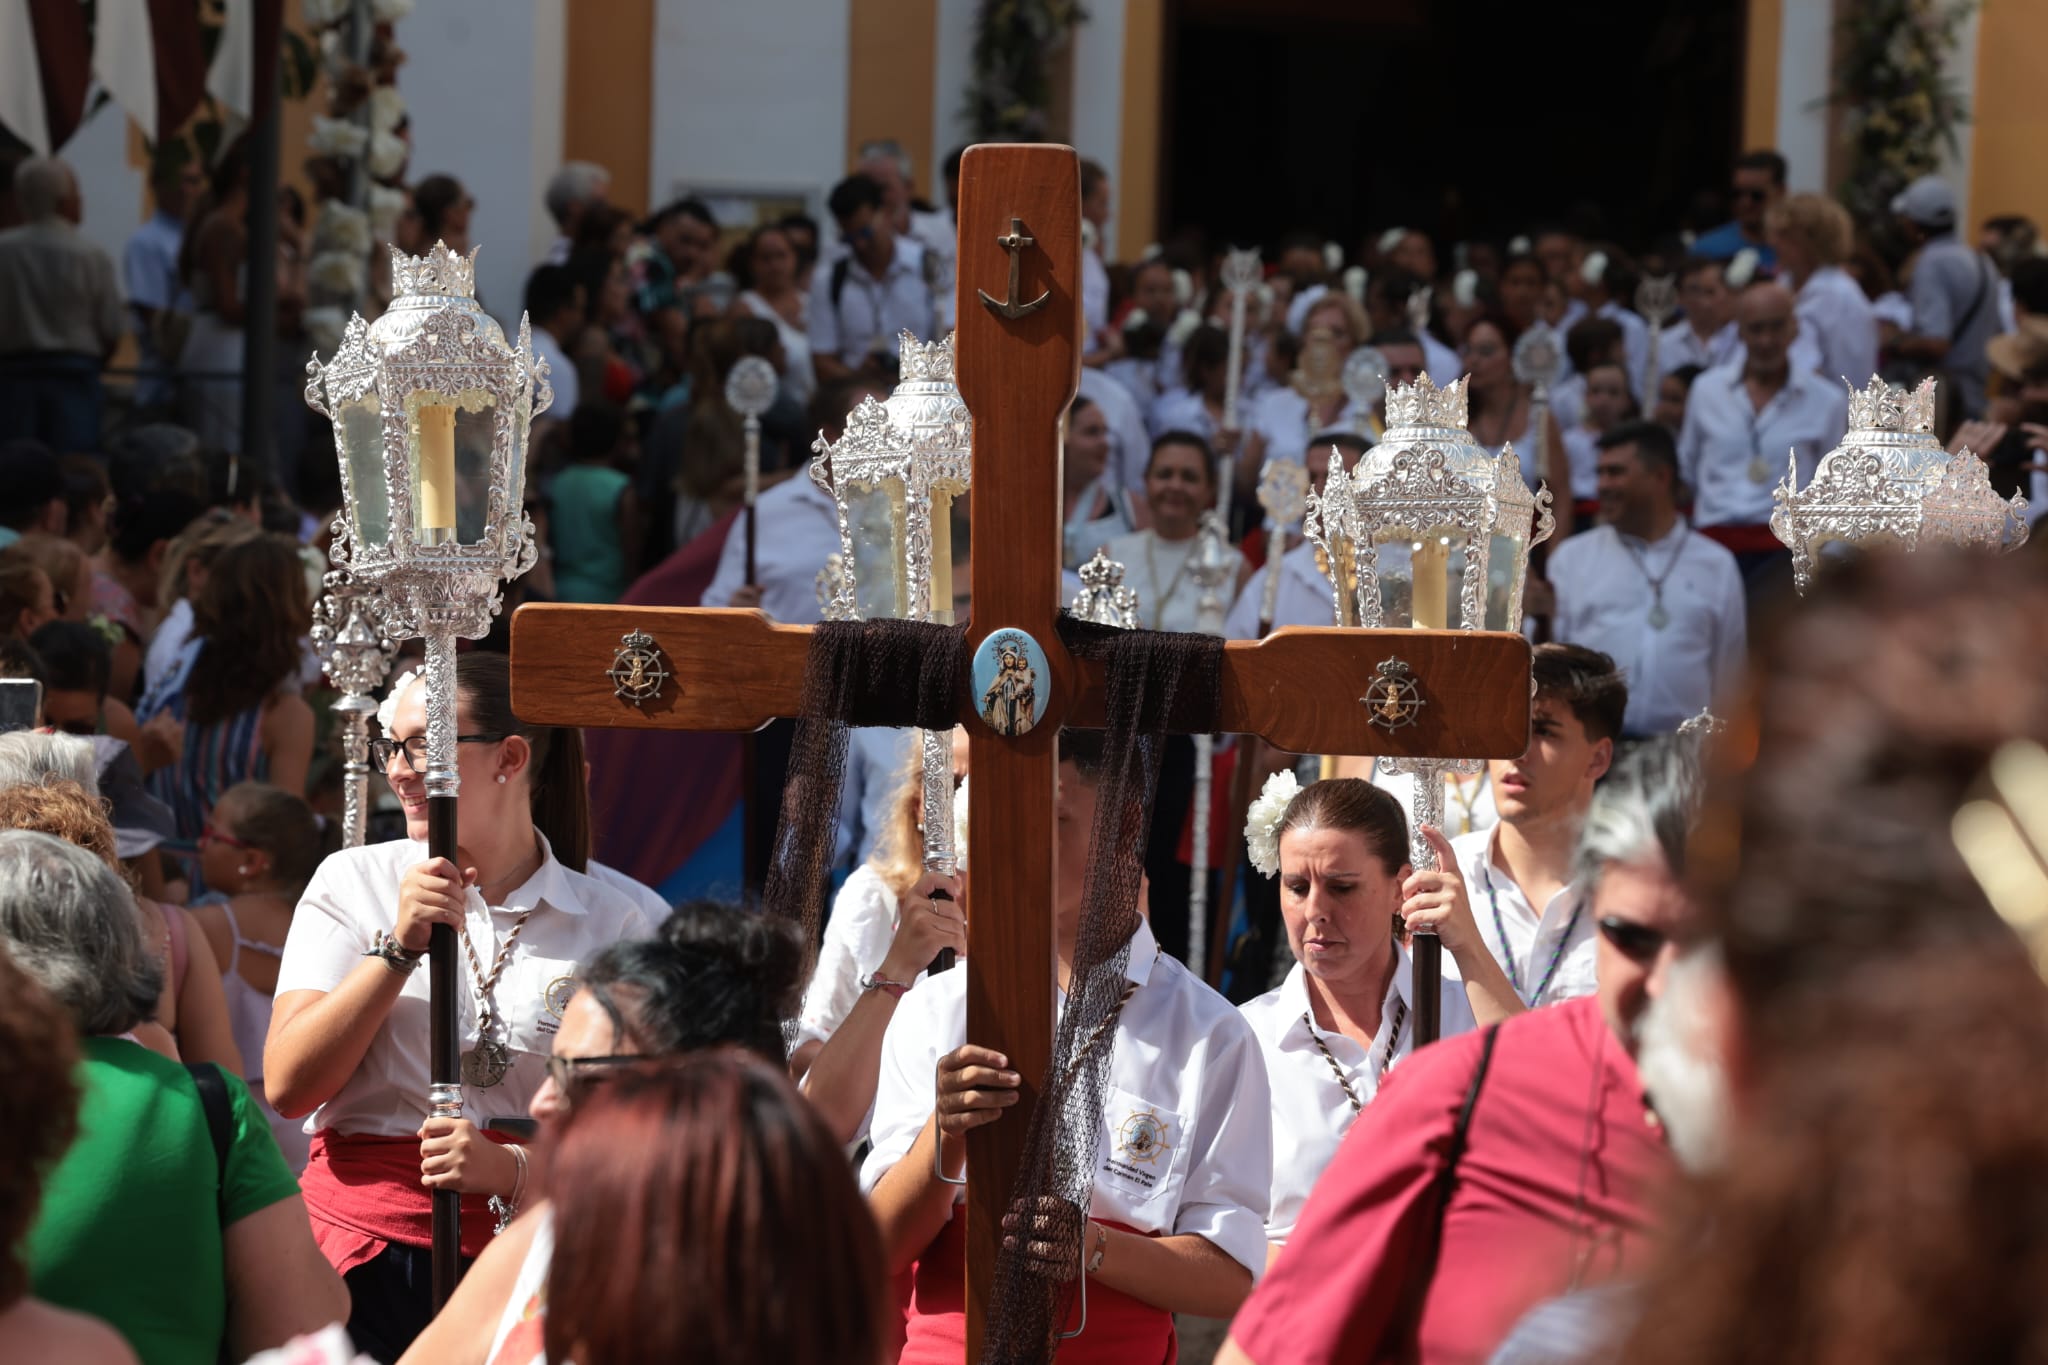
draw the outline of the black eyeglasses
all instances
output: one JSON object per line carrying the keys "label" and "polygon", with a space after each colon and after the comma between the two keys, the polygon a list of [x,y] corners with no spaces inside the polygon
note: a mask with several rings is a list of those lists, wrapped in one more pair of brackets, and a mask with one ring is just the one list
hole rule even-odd
{"label": "black eyeglasses", "polygon": [[605,1078],[607,1072],[637,1065],[645,1065],[659,1060],[642,1054],[574,1058],[552,1055],[546,1059],[546,1073],[565,1097],[572,1097],[587,1090],[590,1085]]}
{"label": "black eyeglasses", "polygon": [[1645,963],[1652,961],[1669,941],[1669,936],[1663,931],[1622,917],[1610,915],[1601,917],[1597,923],[1598,930],[1608,943],[1634,962]]}
{"label": "black eyeglasses", "polygon": [[1738,187],[1731,189],[1731,198],[1737,201],[1761,201],[1767,198],[1767,191],[1753,187]]}
{"label": "black eyeglasses", "polygon": [[[415,773],[423,772],[427,743],[426,735],[420,734],[401,741],[385,737],[374,738],[369,741],[369,757],[379,770],[388,770],[393,755],[403,755],[408,768]],[[509,736],[499,732],[457,736],[457,744],[501,742]]]}

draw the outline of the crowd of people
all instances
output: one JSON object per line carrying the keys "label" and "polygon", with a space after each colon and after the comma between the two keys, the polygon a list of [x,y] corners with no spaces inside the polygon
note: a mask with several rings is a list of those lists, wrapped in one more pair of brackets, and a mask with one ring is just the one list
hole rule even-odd
{"label": "crowd of people", "polygon": [[[1246,298],[1220,285],[1220,245],[1183,232],[1128,262],[1108,259],[1115,186],[1084,161],[1083,375],[1063,427],[1066,570],[1102,551],[1123,565],[1143,628],[1245,637],[1332,620],[1331,570],[1298,535],[1270,536],[1256,493],[1264,467],[1296,461],[1313,487],[1364,458],[1388,429],[1387,404],[1346,390],[1346,362],[1369,346],[1390,385],[1463,385],[1473,439],[1554,492],[1560,533],[1529,581],[1534,687],[1528,750],[1448,781],[1443,828],[1411,828],[1408,780],[1346,756],[1302,762],[1246,742],[1216,765],[1251,774],[1240,868],[1193,818],[1194,744],[1170,739],[1139,822],[1145,907],[1101,1041],[1104,1118],[1088,1208],[1012,1211],[1008,1246],[1090,1296],[1065,1360],[1172,1361],[1193,1318],[1230,1323],[1218,1360],[2030,1359],[2042,1110],[2028,1081],[2048,1012],[2013,886],[2042,793],[2009,775],[2048,728],[2027,673],[2041,646],[2032,560],[1875,559],[1836,570],[1809,603],[1786,598],[1787,554],[1765,526],[1788,459],[1802,485],[1849,425],[1844,381],[1941,379],[1941,438],[1984,457],[2001,492],[2048,493],[2048,264],[2027,221],[1997,218],[1969,245],[1946,185],[1915,181],[1876,224],[1787,186],[1781,157],[1739,158],[1724,227],[1624,247],[1581,210],[1494,244],[1390,227],[1353,252],[1306,231],[1277,235]],[[458,663],[459,852],[426,856],[425,684],[401,659],[376,718],[371,842],[342,849],[340,749],[309,631],[340,491],[329,433],[293,408],[275,460],[248,453],[226,385],[241,357],[247,175],[232,153],[205,175],[171,161],[119,271],[79,236],[77,182],[59,161],[22,161],[0,211],[0,999],[0,1359],[240,1361],[336,1323],[374,1361],[958,1361],[966,1348],[964,1135],[1005,1118],[1027,1079],[968,1033],[965,972],[927,969],[966,945],[972,881],[924,867],[922,759],[907,731],[854,732],[822,943],[741,905],[663,896],[678,850],[627,834],[642,805],[731,803],[739,781],[686,766],[656,795],[601,744],[515,715],[502,628]],[[548,551],[513,599],[756,607],[781,623],[816,623],[840,513],[801,462],[897,380],[898,336],[942,337],[954,321],[957,154],[928,205],[900,145],[872,143],[822,199],[828,217],[727,224],[689,197],[639,218],[613,203],[602,166],[565,165],[544,194],[558,233],[520,299],[556,398],[534,425],[528,499]],[[1099,735],[1059,734],[1054,940],[1062,989],[1076,965],[1105,752]],[[429,1113],[425,947],[438,924],[462,944],[463,1118]],[[738,530],[746,435],[725,381],[746,356],[775,367],[752,576]],[[469,194],[442,174],[412,184],[396,245],[468,250]],[[1218,899],[1243,877],[1243,912],[1208,978],[1189,967],[1196,840]],[[433,1191],[461,1194],[463,1283],[437,1314],[429,1290]],[[1441,941],[1440,1041],[1420,1044],[1411,934]],[[1205,603],[1195,565],[1214,509],[1229,507],[1220,601]],[[1515,353],[1539,323],[1562,339],[1560,373],[1535,383]],[[1962,838],[1964,806],[2007,811],[2003,862]],[[953,535],[956,619],[972,606],[966,520]],[[141,359],[130,384],[102,373],[125,334]],[[1638,284],[1672,277],[1670,317]]]}

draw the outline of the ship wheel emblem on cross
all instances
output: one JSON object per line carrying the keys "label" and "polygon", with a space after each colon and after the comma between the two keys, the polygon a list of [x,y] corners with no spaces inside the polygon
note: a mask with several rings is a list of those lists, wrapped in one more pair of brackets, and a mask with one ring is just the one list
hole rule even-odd
{"label": "ship wheel emblem on cross", "polygon": [[1409,665],[1397,657],[1391,657],[1376,666],[1376,676],[1360,700],[1368,709],[1369,724],[1390,732],[1414,725],[1419,718],[1420,709],[1428,703],[1420,697],[1415,675]]}
{"label": "ship wheel emblem on cross", "polygon": [[614,685],[614,695],[637,708],[652,700],[658,699],[671,676],[655,639],[645,632],[636,630],[623,637],[611,667],[605,672]]}

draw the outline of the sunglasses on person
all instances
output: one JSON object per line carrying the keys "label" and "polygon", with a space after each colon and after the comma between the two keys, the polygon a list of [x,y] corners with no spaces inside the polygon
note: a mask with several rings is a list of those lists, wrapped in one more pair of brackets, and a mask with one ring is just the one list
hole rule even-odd
{"label": "sunglasses on person", "polygon": [[[384,736],[369,740],[369,755],[373,764],[380,770],[388,770],[393,755],[403,755],[408,768],[416,774],[425,772],[427,738],[422,733],[401,741]],[[509,736],[502,733],[480,733],[468,735],[457,735],[457,744],[501,742]]]}
{"label": "sunglasses on person", "polygon": [[240,851],[249,851],[255,848],[252,844],[228,833],[209,823],[203,827],[196,841],[201,851],[214,843],[230,847]]}
{"label": "sunglasses on person", "polygon": [[1659,929],[1618,916],[1608,915],[1600,918],[1597,923],[1598,931],[1608,943],[1630,960],[1639,964],[1646,964],[1653,961],[1671,939],[1670,935]]}
{"label": "sunglasses on person", "polygon": [[565,1097],[573,1097],[587,1091],[592,1084],[599,1082],[618,1069],[647,1064],[659,1060],[642,1054],[570,1058],[551,1054],[546,1060],[547,1075]]}

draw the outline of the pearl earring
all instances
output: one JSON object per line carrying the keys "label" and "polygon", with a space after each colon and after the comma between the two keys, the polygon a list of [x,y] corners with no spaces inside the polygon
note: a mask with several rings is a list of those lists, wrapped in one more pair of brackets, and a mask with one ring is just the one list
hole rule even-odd
{"label": "pearl earring", "polygon": [[496,775],[496,781],[500,784],[505,784],[508,780],[507,776],[503,774]]}
{"label": "pearl earring", "polygon": [[250,875],[250,868],[246,865],[240,865],[238,868],[238,874],[244,876]]}

